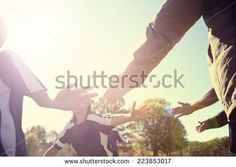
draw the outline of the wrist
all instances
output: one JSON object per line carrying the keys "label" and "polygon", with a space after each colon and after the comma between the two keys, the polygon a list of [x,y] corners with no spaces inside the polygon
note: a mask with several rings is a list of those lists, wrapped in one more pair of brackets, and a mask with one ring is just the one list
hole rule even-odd
{"label": "wrist", "polygon": [[134,115],[133,117],[131,114],[128,116],[127,117],[127,122],[135,121]]}
{"label": "wrist", "polygon": [[58,109],[59,108],[59,104],[57,102],[53,101],[52,100],[50,104],[51,108]]}
{"label": "wrist", "polygon": [[196,104],[191,104],[190,107],[191,105],[192,112],[193,112],[199,109],[199,106]]}
{"label": "wrist", "polygon": [[61,104],[62,103],[60,103],[56,101],[52,100],[50,104],[50,108],[57,109],[64,110],[64,109]]}

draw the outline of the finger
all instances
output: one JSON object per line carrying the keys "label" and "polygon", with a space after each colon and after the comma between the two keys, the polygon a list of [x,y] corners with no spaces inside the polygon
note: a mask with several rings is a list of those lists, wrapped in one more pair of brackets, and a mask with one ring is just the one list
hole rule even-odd
{"label": "finger", "polygon": [[104,99],[105,99],[107,104],[114,104],[116,101],[114,97],[115,92],[114,94],[108,94],[104,95]]}
{"label": "finger", "polygon": [[177,111],[181,109],[183,107],[177,107],[172,109],[173,111]]}
{"label": "finger", "polygon": [[179,102],[177,103],[183,106],[187,104],[188,103],[183,102]]}
{"label": "finger", "polygon": [[121,89],[115,88],[110,88],[105,92],[104,97],[107,101],[108,103],[113,104],[118,100],[122,98],[122,96],[123,96],[121,91],[119,90]]}
{"label": "finger", "polygon": [[195,129],[197,129],[201,126],[196,126]]}
{"label": "finger", "polygon": [[198,122],[199,124],[203,124],[203,122],[199,121]]}
{"label": "finger", "polygon": [[85,96],[75,99],[75,101],[80,102],[84,102],[88,101],[93,100],[94,97],[95,96],[91,97],[93,96],[88,96],[84,97]]}
{"label": "finger", "polygon": [[80,101],[79,105],[80,104],[90,104],[94,102],[94,100],[90,99],[87,99]]}
{"label": "finger", "polygon": [[91,87],[84,87],[86,88],[82,88],[78,90],[85,91],[89,91],[95,88]]}
{"label": "finger", "polygon": [[132,110],[130,111],[135,111],[136,109],[136,101],[133,102]]}
{"label": "finger", "polygon": [[93,98],[98,96],[98,94],[96,93],[90,93],[82,95],[81,94],[80,98],[85,99]]}
{"label": "finger", "polygon": [[73,91],[76,93],[81,94],[85,94],[89,92],[89,91],[93,89],[94,88],[80,88],[82,89],[77,89]]}
{"label": "finger", "polygon": [[180,106],[179,108],[173,109],[172,112],[173,115],[176,115],[181,113],[181,111]]}
{"label": "finger", "polygon": [[184,114],[180,114],[176,116],[176,118],[180,118],[180,117],[184,116]]}
{"label": "finger", "polygon": [[108,100],[109,98],[113,93],[112,94],[113,90],[113,89],[110,88],[105,92],[104,97],[104,98]]}
{"label": "finger", "polygon": [[93,102],[94,104],[94,100],[88,100],[86,101],[80,101],[80,103],[76,103],[76,108],[80,108],[86,106],[90,106]]}

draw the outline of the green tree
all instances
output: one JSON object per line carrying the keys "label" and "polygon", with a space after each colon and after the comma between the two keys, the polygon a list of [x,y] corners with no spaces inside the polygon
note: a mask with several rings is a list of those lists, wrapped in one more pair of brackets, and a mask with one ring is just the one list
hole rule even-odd
{"label": "green tree", "polygon": [[230,151],[228,147],[229,145],[229,141],[228,137],[225,137],[221,138],[217,138],[204,142],[189,142],[184,152],[185,155],[194,156],[227,156],[231,155]]}
{"label": "green tree", "polygon": [[169,115],[165,111],[165,109],[171,104],[164,99],[152,98],[153,99],[148,99],[144,102],[143,106],[144,105],[147,107],[152,111],[151,114],[150,118],[140,123],[142,128],[140,133],[143,138],[144,138],[144,142],[148,147],[148,148],[152,150],[154,156],[157,156],[159,150],[163,152],[166,155],[171,155],[172,152],[177,151],[181,151],[184,146],[186,142],[186,131],[184,127],[181,122],[177,119]]}
{"label": "green tree", "polygon": [[32,132],[28,132],[26,135],[25,140],[26,138],[26,142],[28,155],[33,156],[40,156],[41,150],[40,146],[40,142],[36,134]]}

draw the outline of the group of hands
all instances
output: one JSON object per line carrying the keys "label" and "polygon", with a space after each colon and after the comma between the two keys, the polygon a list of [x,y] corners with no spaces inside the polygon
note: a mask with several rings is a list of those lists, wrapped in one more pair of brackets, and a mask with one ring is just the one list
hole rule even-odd
{"label": "group of hands", "polygon": [[[57,95],[54,100],[54,103],[57,104],[57,108],[63,110],[78,111],[87,109],[90,105],[94,103],[93,97],[94,98],[98,96],[98,94],[96,93],[91,93],[92,88],[78,89],[74,87],[69,87],[71,88],[66,88],[60,91]],[[147,107],[145,105],[141,107],[137,108],[136,107],[136,102],[134,102],[131,110],[130,115],[133,121],[135,121],[144,120],[150,116],[151,110]],[[171,113],[174,116],[178,118],[184,116],[192,114],[194,111],[193,107],[188,103],[179,102],[179,106],[173,109]],[[111,104],[115,102],[122,97],[119,93],[112,91],[115,89],[108,89],[105,94],[104,98],[107,104]],[[204,131],[208,128],[208,123],[205,121],[202,122],[198,121],[199,125],[196,126],[196,131],[200,133]]]}

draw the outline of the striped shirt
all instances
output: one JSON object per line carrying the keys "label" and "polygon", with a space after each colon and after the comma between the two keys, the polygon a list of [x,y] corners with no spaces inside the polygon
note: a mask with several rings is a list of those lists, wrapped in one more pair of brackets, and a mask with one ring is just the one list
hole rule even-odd
{"label": "striped shirt", "polygon": [[72,146],[75,150],[77,152],[78,156],[111,156],[113,155],[111,151],[109,151],[108,146],[108,134],[112,131],[113,127],[111,125],[111,118],[106,118],[96,114],[92,113],[90,113],[84,122],[80,124],[76,124],[75,121],[72,121],[67,124],[64,129],[60,134],[55,144],[55,147],[60,150],[66,143],[72,145]]}
{"label": "striped shirt", "polygon": [[22,130],[22,116],[23,96],[30,96],[31,93],[39,91],[45,90],[45,88],[42,84],[32,73],[25,64],[16,54],[11,51],[0,52],[0,156],[23,156],[27,155],[24,134]]}

